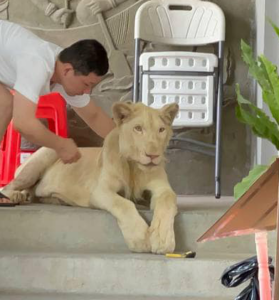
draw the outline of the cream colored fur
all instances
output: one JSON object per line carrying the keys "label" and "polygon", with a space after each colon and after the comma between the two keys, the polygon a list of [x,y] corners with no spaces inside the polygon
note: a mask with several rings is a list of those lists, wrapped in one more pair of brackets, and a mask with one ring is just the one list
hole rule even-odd
{"label": "cream colored fur", "polygon": [[[17,171],[15,180],[5,187],[2,192],[15,202],[25,202],[31,199],[38,199],[44,203],[62,204],[103,209],[109,212],[116,218],[130,251],[161,253],[171,252],[175,249],[174,224],[174,219],[177,212],[176,196],[169,183],[164,167],[165,162],[164,153],[172,133],[171,125],[179,107],[175,104],[167,105],[159,110],[152,109],[140,103],[135,104],[118,102],[113,107],[113,116],[117,126],[105,139],[103,148],[79,148],[83,156],[77,163],[66,165],[61,162],[54,151],[43,147],[30,157]],[[151,191],[151,202],[150,207],[155,211],[150,227],[139,214],[133,201],[142,198],[144,191]]]}

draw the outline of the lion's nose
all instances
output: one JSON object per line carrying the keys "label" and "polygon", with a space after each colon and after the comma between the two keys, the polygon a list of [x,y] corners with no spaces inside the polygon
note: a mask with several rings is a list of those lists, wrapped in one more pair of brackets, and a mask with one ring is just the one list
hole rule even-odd
{"label": "lion's nose", "polygon": [[159,155],[147,154],[146,152],[146,156],[150,158],[152,159],[150,160],[157,159],[155,158],[159,157]]}

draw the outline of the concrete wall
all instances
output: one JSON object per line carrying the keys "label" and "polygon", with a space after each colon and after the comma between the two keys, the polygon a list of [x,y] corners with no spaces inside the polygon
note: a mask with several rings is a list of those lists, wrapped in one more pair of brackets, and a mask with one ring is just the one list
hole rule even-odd
{"label": "concrete wall", "polygon": [[[236,82],[240,83],[243,94],[248,98],[253,99],[253,84],[247,76],[247,70],[241,59],[240,50],[240,40],[244,39],[249,42],[253,42],[255,33],[254,10],[255,4],[254,0],[236,0],[232,1],[222,0],[214,0],[223,9],[226,17],[226,55],[224,92],[223,125],[223,148],[222,181],[223,187],[222,191],[224,195],[232,195],[234,185],[248,172],[250,165],[250,150],[251,146],[249,133],[245,127],[236,120],[235,113],[235,97],[234,86]],[[105,44],[109,48],[101,27],[96,16],[91,14],[82,5],[88,0],[74,0],[68,1],[73,13],[63,14],[70,19],[67,25],[63,24],[63,17],[59,15],[59,10],[65,7],[65,0],[26,0],[22,1],[16,0],[0,0],[0,18],[19,23],[29,28],[43,38],[63,46],[83,38],[94,38]],[[172,150],[168,152],[168,160],[167,171],[172,185],[178,194],[214,194],[214,159],[197,153],[179,150]],[[118,0],[119,6],[104,13],[109,30],[113,37],[117,48],[124,53],[131,69],[133,65],[133,25],[136,8],[147,0],[131,1]],[[131,98],[132,72],[127,72],[124,77],[120,77],[122,69],[112,66],[111,72],[103,82],[93,90],[92,98],[109,112],[112,102],[119,100],[125,100]],[[99,145],[103,142],[69,109],[69,124],[71,135],[80,146],[94,146]],[[201,141],[210,142],[214,141],[214,127],[202,129],[184,129],[181,134],[186,137],[193,137]],[[55,10],[52,14],[43,7],[47,4]],[[8,10],[3,6],[9,4]]]}

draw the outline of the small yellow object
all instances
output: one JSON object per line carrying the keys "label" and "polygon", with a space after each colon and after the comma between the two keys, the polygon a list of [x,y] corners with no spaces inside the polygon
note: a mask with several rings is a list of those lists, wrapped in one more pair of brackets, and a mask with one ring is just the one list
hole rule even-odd
{"label": "small yellow object", "polygon": [[187,251],[189,252],[179,253],[166,253],[165,256],[169,258],[194,258],[196,255],[196,253],[191,251]]}
{"label": "small yellow object", "polygon": [[180,254],[176,253],[166,253],[165,255],[166,257],[175,258],[185,258],[185,254],[183,253]]}

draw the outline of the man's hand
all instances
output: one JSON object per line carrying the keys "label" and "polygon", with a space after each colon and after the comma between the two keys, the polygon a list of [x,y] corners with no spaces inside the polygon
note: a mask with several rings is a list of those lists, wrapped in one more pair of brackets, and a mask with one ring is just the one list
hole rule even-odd
{"label": "man's hand", "polygon": [[56,153],[65,164],[72,163],[76,162],[81,156],[81,154],[77,146],[73,140],[69,138],[65,139],[61,139],[58,144],[55,148]]}

